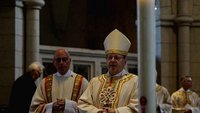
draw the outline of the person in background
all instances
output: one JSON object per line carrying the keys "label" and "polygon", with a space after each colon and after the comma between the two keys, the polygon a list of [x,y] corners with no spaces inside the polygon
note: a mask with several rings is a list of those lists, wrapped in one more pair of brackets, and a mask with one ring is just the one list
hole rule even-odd
{"label": "person in background", "polygon": [[[169,91],[165,87],[160,85],[157,83],[156,84],[156,98],[157,110],[156,108],[157,112],[158,113],[172,113],[172,103]],[[157,76],[157,70],[156,72],[156,78]]]}
{"label": "person in background", "polygon": [[156,95],[157,109],[157,113],[172,113],[172,104],[169,92],[168,91],[165,87],[158,84],[156,84]]}
{"label": "person in background", "polygon": [[44,67],[41,63],[37,62],[32,62],[28,67],[27,72],[26,72],[21,76],[18,78],[17,78],[12,87],[10,98],[8,109],[8,113],[28,113],[32,97],[33,96],[36,89],[36,86],[35,81],[40,77],[43,72]]}
{"label": "person in background", "polygon": [[181,83],[182,87],[178,90],[174,92],[171,96],[173,109],[173,113],[200,113],[200,99],[198,95],[198,94],[193,91],[192,91],[191,87],[192,89],[192,80],[191,76],[184,76],[182,77],[181,78]]}
{"label": "person in background", "polygon": [[78,113],[79,111],[77,107],[77,101],[83,92],[87,87],[88,81],[81,75],[74,72],[70,70],[71,58],[69,53],[66,49],[62,48],[56,50],[55,55],[54,53],[53,63],[56,68],[57,72],[51,75],[46,76],[40,83],[35,92],[34,96],[33,96],[30,108],[29,113]]}
{"label": "person in background", "polygon": [[108,71],[106,74],[99,75],[99,76],[92,78],[86,90],[79,99],[78,103],[78,107],[83,111],[89,113],[133,113],[138,111],[137,105],[138,106],[139,105],[138,100],[138,95],[137,91],[138,87],[137,76],[128,72],[124,69],[127,62],[127,56],[129,48],[131,44],[127,37],[120,32],[119,30],[115,29],[107,36],[104,42],[104,46],[106,55],[106,60]]}

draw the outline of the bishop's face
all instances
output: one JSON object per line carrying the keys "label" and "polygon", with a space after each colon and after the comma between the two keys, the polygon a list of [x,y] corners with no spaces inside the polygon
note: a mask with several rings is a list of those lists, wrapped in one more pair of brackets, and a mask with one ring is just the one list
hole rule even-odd
{"label": "bishop's face", "polygon": [[126,64],[126,56],[114,53],[110,53],[112,54],[108,54],[106,57],[106,61],[109,73],[111,74],[109,75],[113,75],[117,74],[123,70]]}

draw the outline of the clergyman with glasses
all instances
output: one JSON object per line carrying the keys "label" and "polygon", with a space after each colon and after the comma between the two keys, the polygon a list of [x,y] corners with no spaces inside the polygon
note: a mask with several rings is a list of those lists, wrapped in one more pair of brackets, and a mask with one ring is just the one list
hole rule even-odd
{"label": "clergyman with glasses", "polygon": [[62,48],[56,50],[55,55],[54,53],[53,63],[57,71],[56,73],[47,76],[42,80],[37,88],[32,100],[30,108],[29,113],[79,113],[79,109],[77,107],[77,101],[78,99],[87,87],[88,81],[81,75],[76,73],[69,69],[70,67],[71,62],[71,58],[69,53],[66,49]]}
{"label": "clergyman with glasses", "polygon": [[81,110],[86,112],[89,113],[133,113],[138,112],[138,90],[137,92],[138,87],[138,83],[137,76],[131,73],[127,72],[124,68],[127,62],[127,55],[131,44],[127,37],[119,31],[120,30],[115,29],[108,35],[104,41],[104,45],[106,56],[106,60],[108,71],[107,73],[99,75],[99,76],[93,78],[89,83],[88,87],[79,99],[78,102],[78,106]]}

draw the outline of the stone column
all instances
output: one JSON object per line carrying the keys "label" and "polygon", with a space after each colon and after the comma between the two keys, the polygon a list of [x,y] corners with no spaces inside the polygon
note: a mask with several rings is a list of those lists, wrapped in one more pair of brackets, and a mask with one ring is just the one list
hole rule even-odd
{"label": "stone column", "polygon": [[26,68],[31,62],[35,61],[39,61],[39,56],[40,34],[40,26],[39,19],[40,21],[39,15],[41,7],[45,4],[43,0],[24,0],[25,4],[26,12],[25,29],[25,60]]}
{"label": "stone column", "polygon": [[190,24],[193,20],[193,18],[191,16],[191,11],[192,7],[191,0],[178,0],[177,16],[176,20],[178,27],[178,60],[178,76],[180,77],[184,75],[190,75]]}

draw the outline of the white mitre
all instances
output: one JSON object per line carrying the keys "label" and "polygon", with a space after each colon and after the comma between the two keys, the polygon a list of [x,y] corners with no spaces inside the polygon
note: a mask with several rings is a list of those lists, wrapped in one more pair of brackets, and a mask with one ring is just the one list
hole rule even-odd
{"label": "white mitre", "polygon": [[116,29],[114,30],[108,35],[104,41],[104,46],[105,52],[106,54],[115,53],[125,55],[127,55],[130,47],[131,43],[127,37],[118,30]]}

